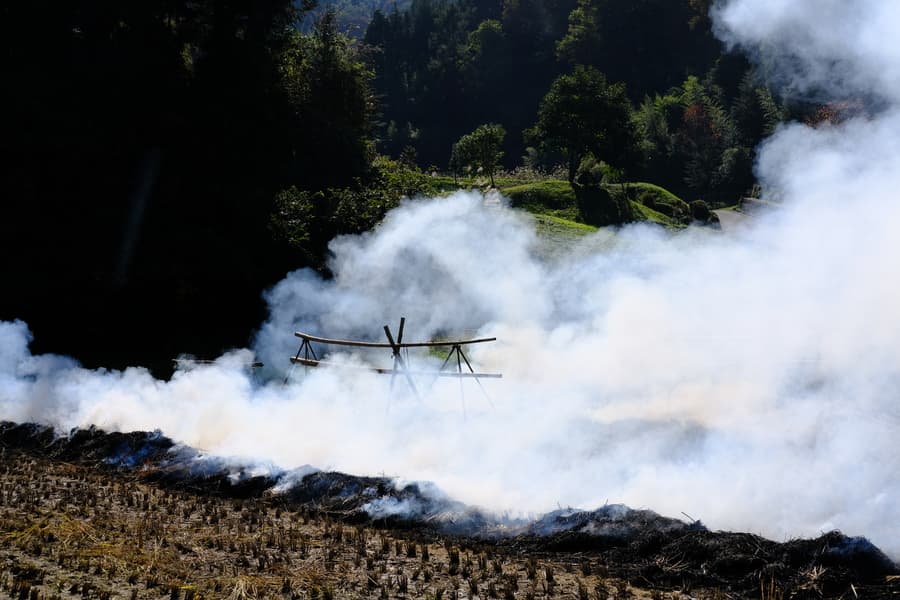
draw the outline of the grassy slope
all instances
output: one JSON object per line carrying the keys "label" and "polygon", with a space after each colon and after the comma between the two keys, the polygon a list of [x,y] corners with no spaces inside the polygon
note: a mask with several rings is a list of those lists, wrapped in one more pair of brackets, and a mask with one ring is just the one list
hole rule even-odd
{"label": "grassy slope", "polygon": [[[659,198],[674,203],[679,203],[684,201],[666,189],[651,183],[641,182],[631,182],[626,184],[630,192],[636,196],[640,196],[642,192],[650,192]],[[615,190],[621,190],[621,184],[605,184],[608,190],[612,192]]]}
{"label": "grassy slope", "polygon": [[546,180],[540,182],[530,183],[501,188],[501,192],[512,200],[513,206],[524,209],[532,213],[547,215],[574,222],[578,220],[578,213],[574,192],[568,182],[557,180]]}
{"label": "grassy slope", "polygon": [[[511,199],[514,207],[521,208],[537,215],[543,215],[555,218],[557,226],[561,226],[568,222],[568,226],[574,230],[587,227],[594,231],[596,229],[578,222],[579,216],[575,201],[575,194],[568,182],[561,180],[548,179],[543,181],[516,185],[501,188],[501,192]],[[669,228],[677,228],[684,227],[678,221],[662,213],[636,202],[630,201],[640,220],[659,224]],[[651,183],[627,183],[629,194],[633,197],[649,192],[660,198],[674,203],[682,201],[665,189]],[[617,183],[604,186],[613,195],[623,194],[622,186]]]}
{"label": "grassy slope", "polygon": [[[630,198],[639,198],[645,194],[651,194],[658,202],[681,206],[684,210],[688,210],[687,204],[681,199],[664,188],[651,183],[641,182],[630,182],[625,184]],[[641,216],[644,220],[662,225],[668,228],[679,229],[685,226],[678,220],[633,200],[630,201],[637,214]],[[622,184],[604,184],[605,189],[613,196],[621,196],[624,192]]]}
{"label": "grassy slope", "polygon": [[642,220],[659,224],[669,228],[679,229],[684,227],[683,225],[670,217],[642,204],[636,202],[632,202],[633,206],[642,217]]}
{"label": "grassy slope", "polygon": [[[534,215],[537,221],[538,233],[545,237],[575,239],[596,231],[596,227],[580,222],[574,191],[567,181],[559,179],[546,179],[539,181],[517,179],[513,177],[496,176],[495,182],[501,193],[511,199],[513,207],[523,209]],[[489,184],[486,177],[464,177],[456,180],[446,175],[433,176],[434,188],[446,191],[462,188],[486,188]],[[635,201],[630,200],[639,221],[654,223],[672,229],[685,227],[678,220]],[[682,200],[664,188],[649,183],[635,182],[627,184],[629,196],[634,199],[647,192],[651,193],[660,201],[672,204],[684,204]],[[623,192],[620,183],[603,185],[612,196],[620,196]]]}

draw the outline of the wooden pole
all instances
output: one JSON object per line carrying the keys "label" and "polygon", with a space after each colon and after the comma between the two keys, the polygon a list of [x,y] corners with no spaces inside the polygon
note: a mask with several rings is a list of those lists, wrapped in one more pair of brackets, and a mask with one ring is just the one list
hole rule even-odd
{"label": "wooden pole", "polygon": [[[387,413],[390,408],[390,403],[393,392],[396,374],[398,367],[398,356],[395,351],[393,358],[393,369],[390,380],[388,401],[386,411]],[[405,317],[401,317],[397,340],[398,347],[402,342],[405,323]]]}
{"label": "wooden pole", "polygon": [[304,339],[296,355],[292,361],[291,367],[285,377],[283,384],[286,386],[296,366],[296,364],[305,345],[309,341]]}
{"label": "wooden pole", "polygon": [[395,342],[388,325],[384,325],[384,330],[387,338],[393,351],[396,363],[406,378],[410,387],[418,401],[421,400],[414,382],[408,370],[405,362],[400,352],[400,346]]}
{"label": "wooden pole", "polygon": [[477,384],[485,397],[490,403],[492,408],[495,408],[493,401],[487,393],[480,381],[479,377],[475,373],[470,363],[465,355],[462,350],[458,348],[458,352],[462,357],[466,364],[470,372],[473,376]]}
{"label": "wooden pole", "polygon": [[[463,413],[464,420],[468,419],[467,418],[466,409],[464,393],[464,387],[462,378],[460,376],[459,382],[461,405]],[[461,363],[460,356],[461,358],[461,353],[460,346],[456,345],[454,346],[457,356],[457,364],[458,368],[457,373],[461,375],[462,374]]]}

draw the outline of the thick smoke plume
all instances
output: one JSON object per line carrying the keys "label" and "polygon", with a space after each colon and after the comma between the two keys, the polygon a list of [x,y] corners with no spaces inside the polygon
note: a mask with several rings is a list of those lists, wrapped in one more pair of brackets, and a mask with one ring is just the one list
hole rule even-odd
{"label": "thick smoke plume", "polygon": [[729,0],[717,2],[712,11],[718,36],[730,44],[738,46],[757,57],[769,75],[775,78],[789,92],[818,95],[825,99],[843,96],[871,95],[892,102],[900,101],[900,46],[895,41],[900,14],[900,5],[890,0],[795,0],[788,2],[777,0]]}
{"label": "thick smoke plume", "polygon": [[[411,201],[390,214],[373,233],[334,240],[331,281],[304,270],[293,273],[267,294],[272,315],[259,331],[254,349],[231,352],[212,365],[179,371],[166,383],[139,369],[114,372],[86,371],[65,358],[29,355],[27,327],[21,323],[0,323],[0,417],[18,421],[36,420],[66,427],[91,424],[124,430],[157,428],[183,442],[222,456],[238,456],[289,469],[302,465],[431,481],[454,498],[498,511],[540,512],[561,506],[593,507],[620,502],[678,517],[683,511],[715,528],[748,530],[779,539],[839,528],[849,535],[866,535],[896,558],[900,555],[900,240],[894,231],[900,220],[900,114],[890,102],[900,99],[898,51],[866,41],[870,32],[897,22],[891,1],[854,3],[854,14],[840,2],[721,2],[714,12],[722,36],[765,57],[801,90],[823,94],[835,80],[839,98],[855,91],[887,102],[880,114],[814,129],[798,124],[783,127],[762,147],[758,170],[767,196],[784,204],[737,235],[695,230],[672,235],[642,225],[597,235],[565,255],[546,259],[529,218],[506,209],[487,207],[479,193],[458,193],[443,199]],[[457,381],[440,381],[418,402],[399,382],[389,395],[387,379],[356,369],[295,370],[286,386],[277,378],[261,384],[243,368],[254,353],[270,367],[285,368],[297,347],[295,329],[335,337],[378,339],[383,323],[395,327],[400,315],[408,318],[405,340],[460,333],[498,336],[499,343],[472,348],[479,369],[504,372],[504,380],[485,382],[489,399],[468,382],[462,399]],[[332,356],[338,363],[390,365],[389,354]],[[440,358],[412,355],[417,365]]]}

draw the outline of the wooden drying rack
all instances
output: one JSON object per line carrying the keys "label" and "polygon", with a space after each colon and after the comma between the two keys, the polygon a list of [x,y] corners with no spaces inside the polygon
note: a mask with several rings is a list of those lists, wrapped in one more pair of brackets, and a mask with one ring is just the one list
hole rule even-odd
{"label": "wooden drying rack", "polygon": [[[378,348],[391,349],[393,359],[393,368],[362,367],[367,371],[391,376],[391,389],[397,375],[404,376],[411,390],[418,399],[419,395],[413,376],[430,376],[436,379],[440,377],[458,378],[462,386],[462,379],[474,379],[487,398],[486,392],[481,384],[480,379],[501,379],[503,374],[476,372],[463,350],[463,346],[496,341],[496,337],[459,340],[416,342],[402,342],[406,317],[401,318],[396,341],[388,324],[383,327],[387,342],[372,342],[335,339],[316,336],[301,332],[295,332],[295,336],[302,340],[296,355],[290,358],[293,365],[299,364],[308,367],[326,366],[333,364],[319,359],[312,345],[314,343],[329,346],[339,346],[374,349]],[[447,348],[451,349],[438,371],[414,371],[409,368],[408,357],[404,358],[402,350],[412,348]],[[454,355],[456,359],[456,370],[447,370],[448,365],[452,366]],[[463,362],[469,371],[463,371]]]}

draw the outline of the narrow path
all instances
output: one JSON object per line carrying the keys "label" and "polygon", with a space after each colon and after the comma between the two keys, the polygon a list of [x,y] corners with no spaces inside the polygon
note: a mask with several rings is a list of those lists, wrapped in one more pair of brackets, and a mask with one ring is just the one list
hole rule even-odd
{"label": "narrow path", "polygon": [[747,227],[752,223],[752,217],[745,213],[727,209],[720,209],[711,211],[717,215],[722,231],[727,232],[733,231]]}

